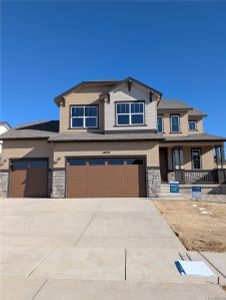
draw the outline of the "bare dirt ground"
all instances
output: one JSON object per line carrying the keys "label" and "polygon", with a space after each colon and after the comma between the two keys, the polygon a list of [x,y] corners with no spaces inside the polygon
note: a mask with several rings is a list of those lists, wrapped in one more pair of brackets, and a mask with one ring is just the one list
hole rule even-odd
{"label": "bare dirt ground", "polygon": [[164,217],[173,230],[188,250],[222,252],[226,251],[226,203],[212,203],[192,201],[154,201],[155,205]]}

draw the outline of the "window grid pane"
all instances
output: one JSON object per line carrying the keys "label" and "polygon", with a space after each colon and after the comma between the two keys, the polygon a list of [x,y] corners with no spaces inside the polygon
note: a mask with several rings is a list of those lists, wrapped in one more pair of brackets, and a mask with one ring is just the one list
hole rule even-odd
{"label": "window grid pane", "polygon": [[73,106],[71,109],[71,127],[74,128],[97,128],[98,120],[98,111],[96,106]]}
{"label": "window grid pane", "polygon": [[138,102],[140,103],[118,103],[116,104],[117,124],[120,125],[140,125],[144,124],[144,103],[142,102]]}
{"label": "window grid pane", "polygon": [[163,132],[163,117],[162,116],[158,116],[157,118],[157,122],[158,132]]}
{"label": "window grid pane", "polygon": [[195,131],[197,126],[197,125],[196,121],[189,121],[189,130],[191,131]]}
{"label": "window grid pane", "polygon": [[171,128],[172,132],[179,132],[180,127],[179,126],[179,116],[171,116]]}

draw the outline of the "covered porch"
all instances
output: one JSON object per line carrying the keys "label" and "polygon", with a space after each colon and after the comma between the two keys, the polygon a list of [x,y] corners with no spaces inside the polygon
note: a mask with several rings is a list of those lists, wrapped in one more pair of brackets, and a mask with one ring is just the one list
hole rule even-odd
{"label": "covered porch", "polygon": [[160,166],[161,179],[162,183],[166,183],[170,181],[178,181],[182,184],[222,184],[226,183],[226,170],[224,148],[224,142],[191,142],[181,142],[161,143],[159,148]]}

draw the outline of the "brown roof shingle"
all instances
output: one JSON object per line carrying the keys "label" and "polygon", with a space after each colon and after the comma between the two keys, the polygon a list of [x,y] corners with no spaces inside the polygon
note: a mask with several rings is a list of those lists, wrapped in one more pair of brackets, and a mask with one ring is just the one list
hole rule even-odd
{"label": "brown roof shingle", "polygon": [[169,100],[163,99],[159,102],[158,106],[158,110],[192,110],[193,108],[185,103],[179,100]]}
{"label": "brown roof shingle", "polygon": [[59,121],[54,120],[52,121],[46,121],[34,122],[21,125],[15,127],[9,130],[5,133],[0,136],[1,140],[14,139],[31,139],[48,138],[53,135],[57,135],[59,131]]}
{"label": "brown roof shingle", "polygon": [[159,140],[163,139],[163,135],[159,133],[155,133],[146,131],[148,132],[139,132],[123,133],[117,132],[113,133],[89,132],[83,132],[61,133],[57,135],[49,137],[49,141],[57,142],[78,141],[122,141],[143,140]]}

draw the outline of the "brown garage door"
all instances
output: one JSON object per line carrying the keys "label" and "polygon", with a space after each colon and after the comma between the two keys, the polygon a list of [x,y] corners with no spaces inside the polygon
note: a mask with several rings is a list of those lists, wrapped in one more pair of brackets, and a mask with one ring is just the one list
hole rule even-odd
{"label": "brown garage door", "polygon": [[145,197],[145,168],[143,159],[133,158],[111,158],[109,159],[99,158],[97,159],[72,159],[68,160],[67,173],[67,197],[71,198],[72,197]]}
{"label": "brown garage door", "polygon": [[17,160],[12,162],[11,170],[10,175],[10,182],[9,197],[48,197],[48,160]]}

